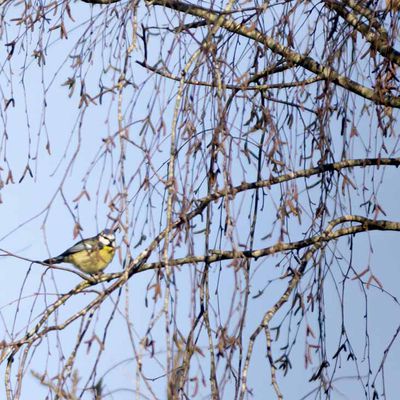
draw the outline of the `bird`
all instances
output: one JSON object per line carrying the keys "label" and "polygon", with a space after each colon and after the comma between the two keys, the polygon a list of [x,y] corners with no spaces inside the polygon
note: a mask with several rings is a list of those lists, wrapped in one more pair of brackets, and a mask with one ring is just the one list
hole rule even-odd
{"label": "bird", "polygon": [[83,272],[93,275],[101,273],[110,263],[114,256],[116,247],[115,244],[115,233],[110,229],[105,229],[96,236],[82,240],[78,242],[59,255],[55,257],[44,260],[43,263],[51,265],[65,262],[70,263]]}

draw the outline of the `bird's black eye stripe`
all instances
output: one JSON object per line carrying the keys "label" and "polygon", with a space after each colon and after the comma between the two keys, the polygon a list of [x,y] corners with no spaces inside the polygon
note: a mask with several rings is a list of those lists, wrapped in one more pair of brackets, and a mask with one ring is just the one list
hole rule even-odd
{"label": "bird's black eye stripe", "polygon": [[113,239],[111,239],[106,236],[102,236],[104,240],[105,239],[108,243],[106,245],[108,246],[115,247],[115,241],[114,237]]}

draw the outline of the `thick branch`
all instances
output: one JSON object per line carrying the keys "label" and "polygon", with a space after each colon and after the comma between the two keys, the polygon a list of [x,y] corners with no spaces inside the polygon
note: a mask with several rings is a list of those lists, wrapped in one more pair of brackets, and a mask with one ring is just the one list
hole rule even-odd
{"label": "thick branch", "polygon": [[363,6],[362,2],[355,0],[343,0],[343,3],[348,6],[358,14],[362,16],[367,19],[369,24],[383,36],[388,36],[388,34],[384,26],[383,26],[381,21],[376,18],[375,13],[368,8]]}
{"label": "thick branch", "polygon": [[[261,180],[253,182],[246,182],[231,188],[225,188],[218,191],[197,201],[198,202],[200,209],[204,203],[204,207],[211,202],[227,196],[234,196],[242,191],[252,190],[264,187],[268,187],[296,179],[309,177],[327,172],[339,171],[347,168],[373,166],[390,165],[398,167],[400,164],[400,158],[372,158],[368,159],[360,159],[346,160],[334,163],[324,164],[319,166],[290,173],[270,178],[266,180]],[[196,209],[187,215],[185,221],[192,219],[192,213],[197,212],[196,216],[199,214]]]}
{"label": "thick branch", "polygon": [[[309,56],[297,53],[291,49],[282,45],[271,37],[260,32],[254,28],[254,26],[249,27],[243,24],[239,23],[224,15],[221,25],[221,27],[229,31],[248,38],[263,44],[273,52],[282,56],[289,62],[301,66],[322,78],[337,84],[346,89],[376,103],[396,108],[400,108],[400,97],[396,97],[377,93],[372,89],[362,85],[340,74],[329,66],[324,66]],[[154,0],[147,2],[150,4],[162,6],[201,18],[211,25],[215,24],[220,17],[221,19],[221,14],[213,10],[185,3],[178,0]]]}
{"label": "thick branch", "polygon": [[333,10],[345,20],[349,24],[362,34],[365,39],[383,56],[387,58],[398,65],[400,65],[400,53],[389,44],[387,35],[382,35],[374,31],[366,24],[361,21],[356,15],[351,12],[342,4],[337,1],[331,0],[326,0],[325,3],[327,7]]}
{"label": "thick branch", "polygon": [[[175,266],[187,264],[195,264],[204,262],[211,263],[227,260],[231,260],[240,258],[245,259],[255,259],[291,250],[298,250],[303,248],[337,239],[341,237],[368,231],[380,230],[383,231],[400,231],[400,222],[395,222],[384,220],[373,220],[361,216],[347,215],[334,220],[329,224],[335,226],[342,223],[351,222],[359,223],[360,225],[341,228],[335,231],[323,232],[322,234],[314,236],[310,238],[294,242],[284,243],[278,243],[272,246],[260,249],[249,251],[211,251],[212,255],[208,256],[191,256],[175,259],[168,262],[169,266]],[[143,265],[138,272],[165,267],[163,262],[156,262]]]}

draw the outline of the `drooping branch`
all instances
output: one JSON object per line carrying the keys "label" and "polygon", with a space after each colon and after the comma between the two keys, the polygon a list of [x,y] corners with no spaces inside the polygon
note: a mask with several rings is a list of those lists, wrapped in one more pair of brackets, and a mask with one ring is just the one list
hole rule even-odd
{"label": "drooping branch", "polygon": [[[326,242],[324,238],[331,237],[331,241],[337,234],[344,233],[340,236],[357,233],[352,231],[353,228],[361,228],[363,231],[377,229],[379,230],[392,227],[400,227],[399,223],[393,223],[389,221],[376,221],[357,216],[347,215],[336,219],[330,222],[327,227],[320,236],[321,240],[317,241],[311,246],[307,250],[301,257],[298,268],[294,270],[290,280],[284,292],[271,308],[269,308],[263,317],[260,324],[254,330],[250,337],[249,343],[242,376],[240,400],[243,400],[247,390],[247,380],[249,367],[254,347],[255,342],[258,336],[263,330],[268,329],[272,319],[276,314],[289,299],[290,296],[300,281],[304,273],[309,262],[313,256]],[[339,229],[336,232],[332,230],[339,224],[352,221],[362,224],[358,226]]]}

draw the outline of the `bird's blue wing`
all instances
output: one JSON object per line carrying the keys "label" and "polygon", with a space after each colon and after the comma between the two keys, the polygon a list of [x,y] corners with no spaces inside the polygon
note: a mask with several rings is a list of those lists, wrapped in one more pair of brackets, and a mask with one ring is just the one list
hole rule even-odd
{"label": "bird's blue wing", "polygon": [[86,239],[79,242],[78,242],[70,248],[60,255],[60,256],[64,257],[81,251],[90,251],[94,249],[95,247],[96,242],[90,239]]}

